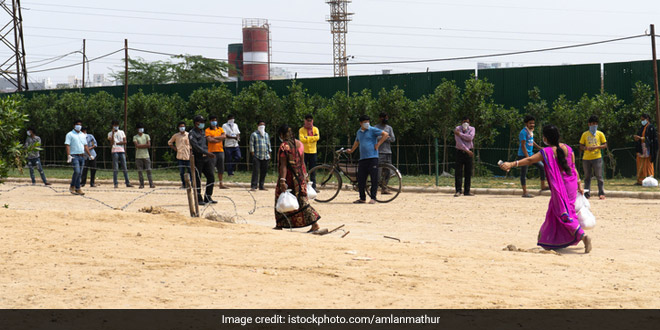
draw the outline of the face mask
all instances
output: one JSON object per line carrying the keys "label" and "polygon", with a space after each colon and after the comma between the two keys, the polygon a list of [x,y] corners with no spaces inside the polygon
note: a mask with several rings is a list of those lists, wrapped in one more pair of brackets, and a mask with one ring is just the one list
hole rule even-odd
{"label": "face mask", "polygon": [[463,123],[462,126],[464,130],[467,130],[469,127],[469,123],[465,122],[467,123]]}
{"label": "face mask", "polygon": [[366,122],[361,125],[364,130],[368,130],[370,127],[370,123]]}
{"label": "face mask", "polygon": [[597,131],[598,127],[598,125],[592,125],[594,126],[589,126],[589,130],[593,136],[594,135],[595,135]]}
{"label": "face mask", "polygon": [[235,120],[236,119],[229,119],[227,123],[230,125],[234,124]]}
{"label": "face mask", "polygon": [[113,130],[118,131],[119,130],[119,126],[115,126],[114,125]]}
{"label": "face mask", "polygon": [[27,136],[31,136],[31,131],[27,131]]}
{"label": "face mask", "polygon": [[179,131],[181,132],[185,132],[186,128],[184,125],[183,127],[179,127]]}
{"label": "face mask", "polygon": [[143,128],[139,128],[138,131],[139,133],[143,133],[144,131],[144,129]]}
{"label": "face mask", "polygon": [[200,129],[204,129],[205,125],[204,123],[200,123],[196,126]]}
{"label": "face mask", "polygon": [[262,136],[263,135],[265,134],[265,125],[262,125],[258,126],[258,130]]}
{"label": "face mask", "polygon": [[211,126],[216,127],[217,127],[217,121],[211,121]]}
{"label": "face mask", "polygon": [[550,145],[544,137],[543,142],[546,146],[550,146]]}
{"label": "face mask", "polygon": [[645,126],[648,124],[648,121],[646,120],[642,120],[641,123],[644,127]]}
{"label": "face mask", "polygon": [[81,125],[75,125],[74,128],[75,131],[80,132],[80,131],[82,127]]}

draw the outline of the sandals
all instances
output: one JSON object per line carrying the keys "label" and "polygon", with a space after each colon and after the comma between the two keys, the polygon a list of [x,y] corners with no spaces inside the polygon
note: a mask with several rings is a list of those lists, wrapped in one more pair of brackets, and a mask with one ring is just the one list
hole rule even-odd
{"label": "sandals", "polygon": [[354,200],[353,204],[363,204],[367,202],[364,200],[359,199],[355,201]]}
{"label": "sandals", "polygon": [[533,198],[534,196],[528,193],[524,194],[521,196],[524,198]]}

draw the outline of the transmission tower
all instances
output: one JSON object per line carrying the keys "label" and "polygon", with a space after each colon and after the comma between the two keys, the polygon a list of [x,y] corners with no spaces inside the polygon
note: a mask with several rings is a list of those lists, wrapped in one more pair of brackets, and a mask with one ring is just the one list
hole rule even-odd
{"label": "transmission tower", "polygon": [[353,1],[349,0],[328,0],[325,2],[331,6],[331,13],[327,20],[331,25],[331,32],[333,35],[333,57],[334,77],[343,77],[348,75],[347,67],[346,42],[346,35],[348,31],[347,27],[348,22],[352,20],[351,16],[353,13],[348,13],[348,4]]}
{"label": "transmission tower", "polygon": [[[28,90],[27,73],[25,59],[25,50],[23,38],[22,18],[20,0],[12,0],[11,5],[7,4],[8,0],[0,0],[0,19],[5,18],[7,23],[0,28],[0,40],[5,47],[11,52],[7,59],[0,63],[0,77],[4,78],[16,87],[18,92]],[[1,61],[5,57],[0,57]]]}

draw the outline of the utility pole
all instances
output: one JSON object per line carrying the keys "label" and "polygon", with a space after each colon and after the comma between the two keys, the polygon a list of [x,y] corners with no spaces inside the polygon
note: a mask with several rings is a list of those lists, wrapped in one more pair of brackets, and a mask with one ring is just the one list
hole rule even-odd
{"label": "utility pole", "polygon": [[125,39],[125,65],[124,86],[124,131],[128,133],[127,124],[127,118],[128,96],[128,39]]}
{"label": "utility pole", "polygon": [[82,68],[82,88],[85,88],[85,71],[86,47],[86,39],[83,39],[83,44],[82,53],[83,57]]}
{"label": "utility pole", "polygon": [[326,3],[330,5],[331,9],[331,15],[326,19],[331,25],[331,32],[333,35],[333,59],[334,77],[343,77],[348,75],[347,68],[346,41],[346,35],[348,31],[347,26],[348,22],[352,20],[351,16],[353,13],[348,13],[348,3],[353,2],[350,0],[326,0]]}
{"label": "utility pole", "polygon": [[[25,50],[23,38],[22,19],[20,0],[11,0],[11,9],[6,0],[0,1],[0,19],[8,18],[8,21],[0,22],[0,45],[3,45],[2,49],[7,50],[11,55],[7,58],[0,58],[0,77],[4,78],[14,86],[18,92],[28,90],[28,83],[25,59]],[[10,39],[12,34],[13,40]]]}
{"label": "utility pole", "polygon": [[[651,24],[650,26],[652,49],[652,58],[653,72],[655,92],[655,98],[656,120],[656,128],[660,123],[660,103],[659,92],[658,71],[656,49],[656,45],[655,40],[656,36],[655,33],[654,24]],[[655,171],[656,175],[660,175],[659,171],[660,167],[659,166],[660,162],[658,159],[660,157],[656,157],[656,169]],[[660,140],[660,131],[658,131],[658,137]]]}

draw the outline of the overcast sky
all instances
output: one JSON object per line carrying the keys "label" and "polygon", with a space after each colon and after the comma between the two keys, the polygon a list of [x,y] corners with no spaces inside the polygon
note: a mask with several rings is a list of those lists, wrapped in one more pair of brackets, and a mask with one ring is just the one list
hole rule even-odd
{"label": "overcast sky", "polygon": [[[159,52],[196,54],[216,58],[227,59],[227,44],[240,43],[242,18],[267,18],[271,24],[273,62],[316,63],[332,63],[332,39],[329,25],[325,20],[330,10],[324,0],[186,0],[119,0],[107,1],[85,0],[22,0],[28,73],[30,81],[38,81],[49,76],[54,82],[64,82],[69,75],[81,76],[81,67],[42,72],[35,71],[81,62],[81,55],[75,54],[52,63],[42,60],[82,49],[82,38],[87,39],[87,56],[91,59],[123,48],[123,39],[128,38],[130,47]],[[349,26],[347,53],[354,56],[353,63],[441,58],[526,50],[577,44],[645,33],[651,23],[660,24],[660,0],[634,1],[585,0],[581,1],[445,0],[354,0],[349,7],[355,14]],[[389,68],[394,73],[476,68],[476,62],[512,62],[518,65],[556,65],[566,63],[596,63],[651,59],[650,37],[636,39],[583,48],[474,60],[411,64],[349,65],[349,75],[375,74]],[[332,76],[332,65],[273,65],[305,77]],[[109,57],[90,63],[91,74],[121,70],[122,51]],[[131,51],[129,56],[153,60],[167,60],[166,56]],[[9,50],[0,48],[1,57],[9,56]]]}

